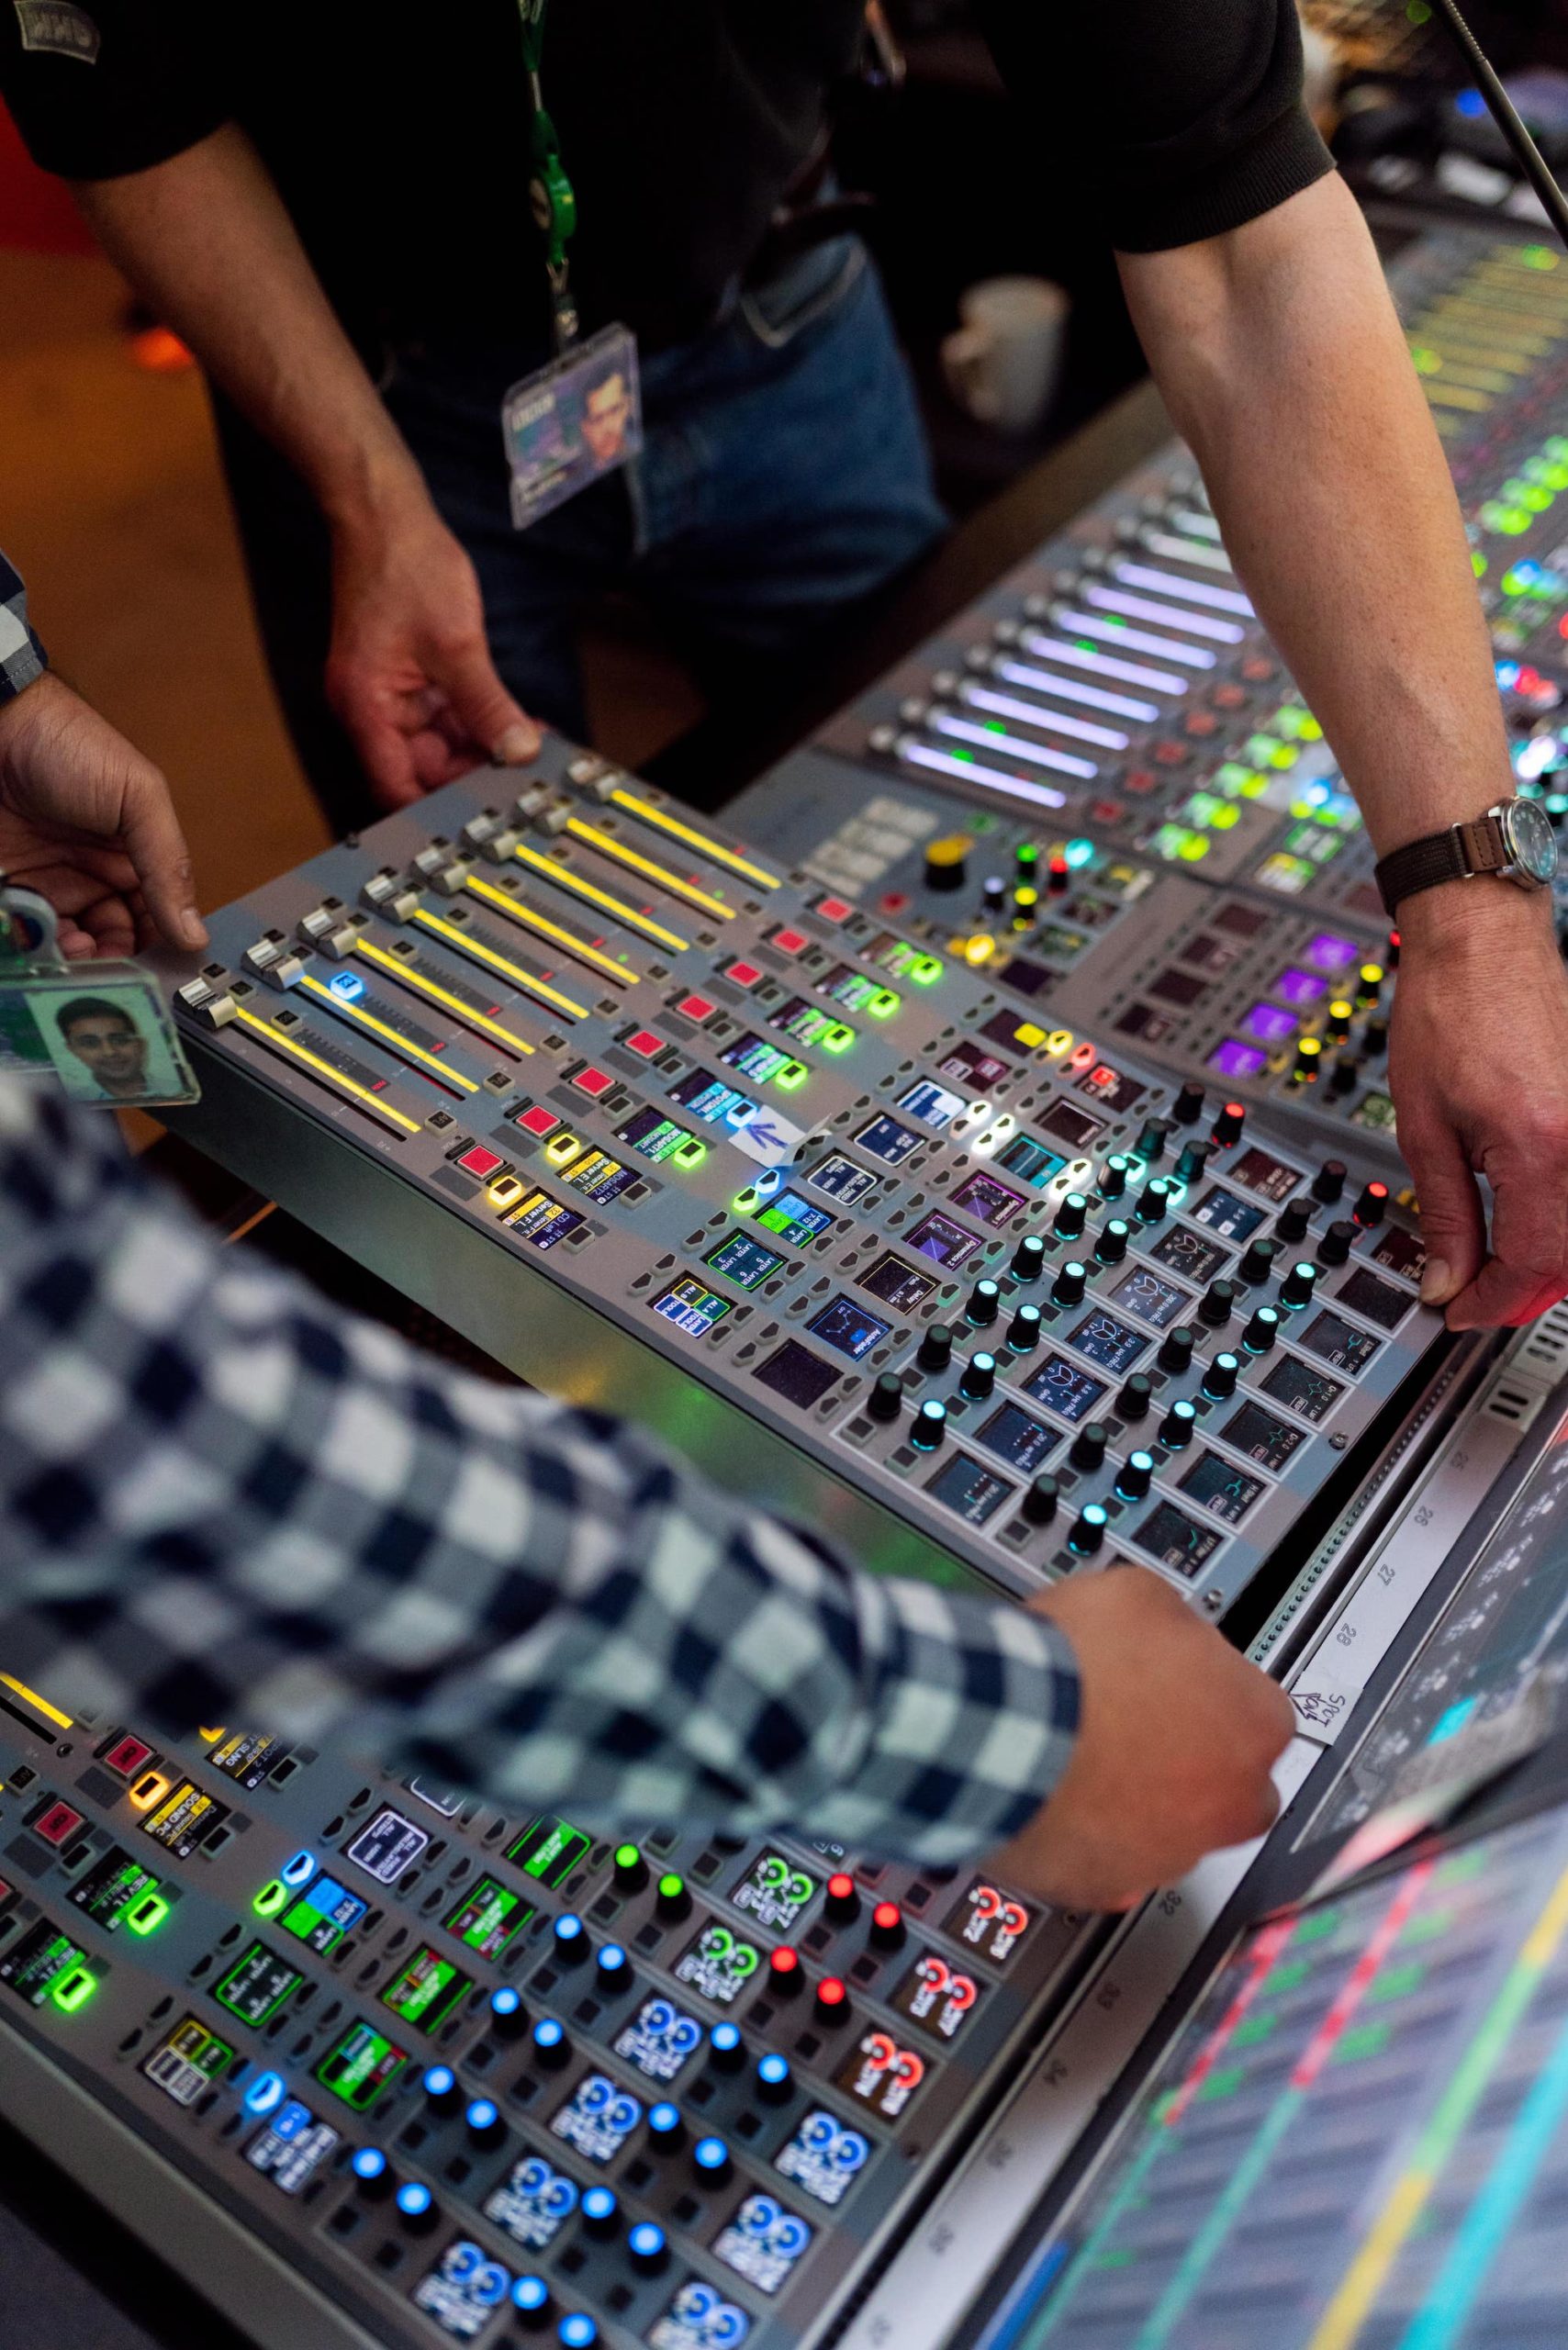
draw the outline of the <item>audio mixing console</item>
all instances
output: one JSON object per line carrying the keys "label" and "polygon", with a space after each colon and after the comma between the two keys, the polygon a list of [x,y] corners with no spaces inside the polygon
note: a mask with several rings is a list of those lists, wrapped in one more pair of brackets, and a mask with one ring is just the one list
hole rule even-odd
{"label": "audio mixing console", "polygon": [[[1241,1100],[1288,1104],[1322,1136],[1353,1129],[1396,1165],[1385,1054],[1396,954],[1374,885],[1371,845],[1326,744],[1232,572],[1193,463],[1176,446],[1126,480],[734,805],[733,819],[925,941],[943,941],[1022,1004],[1047,991],[1062,1020]],[[1444,228],[1412,242],[1390,272],[1419,372],[1460,491],[1494,643],[1519,791],[1540,800],[1555,823],[1568,814],[1568,534],[1555,510],[1568,487],[1568,266],[1551,248]]]}

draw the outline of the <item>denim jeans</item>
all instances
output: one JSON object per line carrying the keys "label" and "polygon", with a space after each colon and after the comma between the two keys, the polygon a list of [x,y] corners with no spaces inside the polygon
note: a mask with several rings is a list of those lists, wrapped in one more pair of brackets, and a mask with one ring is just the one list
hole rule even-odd
{"label": "denim jeans", "polygon": [[[473,344],[398,353],[383,386],[388,407],[422,467],[436,505],[477,566],[496,668],[526,710],[580,740],[586,730],[574,630],[598,597],[626,592],[648,607],[707,680],[739,676],[753,691],[778,683],[832,627],[928,549],[944,527],[913,391],[873,266],[858,241],[844,240],[807,253],[767,286],[737,296],[724,317],[697,341],[643,360],[645,446],[638,460],[520,533],[511,525],[499,418],[505,390],[536,359]],[[301,761],[335,829],[350,829],[373,812],[363,775],[324,699],[321,677],[330,627],[327,532],[285,464],[220,401],[218,425],[268,660]]]}

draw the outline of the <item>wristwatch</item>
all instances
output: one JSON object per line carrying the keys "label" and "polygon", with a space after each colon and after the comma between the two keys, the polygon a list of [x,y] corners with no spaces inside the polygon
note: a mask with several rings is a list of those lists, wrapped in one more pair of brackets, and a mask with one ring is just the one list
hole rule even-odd
{"label": "wristwatch", "polygon": [[1455,825],[1406,845],[1384,856],[1376,866],[1375,877],[1386,912],[1392,919],[1403,899],[1451,879],[1490,873],[1530,890],[1549,885],[1558,870],[1559,852],[1556,836],[1545,811],[1533,800],[1513,798],[1492,806],[1474,822]]}

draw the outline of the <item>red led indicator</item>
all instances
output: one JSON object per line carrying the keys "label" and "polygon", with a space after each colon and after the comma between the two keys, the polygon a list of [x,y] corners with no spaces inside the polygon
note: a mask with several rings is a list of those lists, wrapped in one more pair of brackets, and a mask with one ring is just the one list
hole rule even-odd
{"label": "red led indicator", "polygon": [[541,1105],[534,1104],[518,1113],[514,1121],[522,1130],[537,1137],[543,1137],[554,1131],[560,1122],[555,1115]]}
{"label": "red led indicator", "polygon": [[599,1098],[611,1088],[614,1079],[608,1073],[590,1066],[579,1071],[572,1080],[577,1088],[594,1099]]}
{"label": "red led indicator", "polygon": [[624,1040],[628,1049],[644,1059],[651,1058],[663,1049],[662,1040],[651,1032],[644,1029],[635,1032]]}
{"label": "red led indicator", "polygon": [[733,983],[744,989],[751,989],[759,982],[764,975],[758,968],[744,960],[737,960],[728,965],[726,975]]}
{"label": "red led indicator", "polygon": [[771,943],[779,951],[793,956],[802,952],[809,943],[806,935],[798,930],[789,927],[781,927],[774,932]]}
{"label": "red led indicator", "polygon": [[902,1912],[898,1904],[891,1901],[884,1901],[878,1904],[873,1912],[872,1923],[879,1931],[889,1932],[896,1930],[902,1924]]}
{"label": "red led indicator", "polygon": [[68,1842],[85,1824],[83,1815],[66,1803],[53,1801],[30,1824],[34,1833],[49,1844],[58,1848]]}
{"label": "red led indicator", "polygon": [[501,1155],[486,1147],[476,1144],[459,1155],[455,1163],[468,1172],[483,1180],[494,1174],[504,1163]]}
{"label": "red led indicator", "polygon": [[798,1978],[801,1964],[798,1953],[791,1947],[782,1946],[771,1953],[769,1963],[773,1977],[779,1982],[792,1982]]}
{"label": "red led indicator", "polygon": [[854,910],[850,902],[833,895],[826,895],[818,900],[814,910],[820,917],[833,923],[841,923],[849,918]]}
{"label": "red led indicator", "polygon": [[685,996],[678,1001],[675,1009],[689,1020],[703,1024],[712,1016],[716,1008],[712,1002],[698,994],[692,993]]}
{"label": "red led indicator", "polygon": [[1123,779],[1125,788],[1130,792],[1139,795],[1147,794],[1155,788],[1157,779],[1151,769],[1140,767],[1127,771]]}
{"label": "red led indicator", "polygon": [[846,1986],[839,1977],[828,1976],[821,1981],[816,1995],[819,2005],[824,2009],[835,2009],[845,2005],[848,1996]]}
{"label": "red led indicator", "polygon": [[151,1758],[153,1751],[143,1741],[129,1734],[113,1741],[102,1753],[100,1758],[108,1769],[128,1779],[135,1776]]}
{"label": "red led indicator", "polygon": [[842,1901],[853,1897],[855,1888],[853,1876],[846,1873],[834,1873],[827,1881],[826,1892],[834,1901]]}

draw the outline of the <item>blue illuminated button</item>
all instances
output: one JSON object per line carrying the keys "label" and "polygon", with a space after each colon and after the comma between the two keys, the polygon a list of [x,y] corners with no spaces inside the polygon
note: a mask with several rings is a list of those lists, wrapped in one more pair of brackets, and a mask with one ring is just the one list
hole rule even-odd
{"label": "blue illuminated button", "polygon": [[362,2190],[368,2194],[384,2193],[391,2187],[391,2175],[386,2155],[378,2146],[367,2145],[356,2149],[351,2159],[351,2170]]}
{"label": "blue illuminated button", "polygon": [[358,1001],[366,993],[364,982],[355,974],[348,971],[338,971],[328,981],[329,990],[341,1001],[351,1003]]}
{"label": "blue illuminated button", "polygon": [[608,1942],[599,1949],[597,1960],[597,1971],[601,1987],[611,1990],[621,1987],[630,1979],[628,1954],[619,1943]]}
{"label": "blue illuminated button", "polygon": [[612,2232],[618,2223],[618,2199],[613,2190],[603,2185],[594,2185],[586,2189],[581,2197],[580,2209],[585,2227],[594,2234],[603,2236]]}
{"label": "blue illuminated button", "polygon": [[243,2100],[244,2109],[252,2116],[261,2117],[272,2112],[282,2101],[286,2093],[286,2086],[280,2075],[269,2071],[260,2075],[244,2092]]}
{"label": "blue illuminated button", "polygon": [[297,1888],[308,1882],[316,1874],[317,1863],[314,1855],[308,1851],[302,1851],[290,1858],[278,1872],[279,1878],[286,1886]]}
{"label": "blue illuminated button", "polygon": [[559,2068],[569,2060],[570,2045],[563,2026],[554,2018],[543,2018],[534,2025],[532,2037],[535,2057],[541,2065],[553,2069]]}
{"label": "blue illuminated button", "polygon": [[551,2300],[550,2289],[544,2279],[536,2274],[524,2274],[516,2278],[511,2288],[511,2300],[514,2306],[523,2316],[526,2322],[542,2322],[548,2311]]}
{"label": "blue illuminated button", "polygon": [[520,1994],[513,1986],[500,1986],[491,1994],[489,2005],[493,2029],[502,2037],[511,2038],[521,2033],[527,2026],[527,2011]]}
{"label": "blue illuminated button", "polygon": [[422,2233],[439,2223],[440,2214],[431,2189],[421,2182],[407,2181],[397,2190],[396,2204],[400,2217],[410,2231]]}
{"label": "blue illuminated button", "polygon": [[590,2350],[599,2340],[599,2329],[593,2318],[585,2313],[577,2312],[563,2318],[558,2328],[558,2338],[565,2350]]}
{"label": "blue illuminated button", "polygon": [[475,2142],[485,2146],[494,2145],[505,2133],[497,2105],[490,2098],[481,2098],[472,2100],[467,2106],[465,2118],[468,2132]]}
{"label": "blue illuminated button", "polygon": [[575,1964],[587,1953],[588,1943],[586,1929],[582,1919],[574,1913],[564,1913],[555,1919],[553,1930],[555,1955],[558,1962],[568,1964]]}
{"label": "blue illuminated button", "polygon": [[685,2132],[684,2123],[679,2109],[672,2102],[662,2100],[651,2106],[647,2114],[647,2126],[651,2143],[656,2151],[673,2151],[683,2143]]}
{"label": "blue illuminated button", "polygon": [[667,2257],[667,2242],[664,2230],[655,2221],[641,2221],[633,2228],[628,2238],[628,2249],[634,2265],[646,2272],[651,2273],[663,2266]]}
{"label": "blue illuminated button", "polygon": [[440,2064],[428,2066],[421,2078],[421,2087],[428,2102],[438,2111],[448,2111],[454,2109],[459,2100],[456,2077],[451,2066]]}
{"label": "blue illuminated button", "polygon": [[724,2070],[732,2070],[738,2066],[744,2057],[744,2042],[740,2030],[733,2022],[722,2021],[712,2027],[710,2035],[710,2044],[714,2064]]}
{"label": "blue illuminated button", "polygon": [[724,2141],[716,2136],[705,2136],[698,2141],[693,2149],[692,2161],[699,2177],[710,2184],[720,2184],[729,2177],[732,2166],[729,2150]]}

